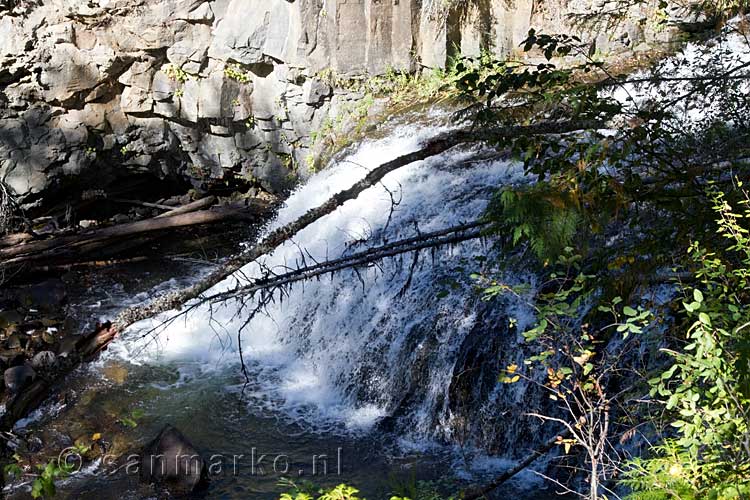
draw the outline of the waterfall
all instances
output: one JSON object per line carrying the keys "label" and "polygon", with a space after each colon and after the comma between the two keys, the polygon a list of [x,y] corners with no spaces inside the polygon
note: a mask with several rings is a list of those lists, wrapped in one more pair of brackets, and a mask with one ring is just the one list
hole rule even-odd
{"label": "waterfall", "polygon": [[[525,393],[497,383],[501,363],[522,360],[519,334],[534,317],[520,299],[491,307],[481,301],[466,278],[492,249],[486,242],[477,239],[434,251],[422,251],[414,267],[412,254],[391,258],[369,267],[297,284],[246,325],[242,335],[242,349],[252,382],[243,389],[249,397],[249,411],[260,409],[279,411],[313,431],[366,432],[376,425],[393,430],[411,445],[435,441],[476,446],[498,452],[529,429],[519,423]],[[296,235],[294,239],[215,287],[214,291],[230,288],[269,267],[280,273],[289,267],[335,258],[379,244],[461,224],[478,218],[499,186],[526,181],[521,166],[475,147],[455,150],[395,171],[377,185]],[[239,357],[236,335],[245,318],[237,313],[237,304],[230,302],[209,312],[206,307],[168,326],[155,341],[139,338],[139,333],[156,323],[137,324],[112,351],[111,356],[122,356],[132,362],[171,363],[205,376],[225,377],[231,383],[226,390],[238,390]],[[424,116],[413,114],[383,123],[384,137],[364,141],[352,147],[291,195],[265,232],[285,224],[364,177],[368,171],[393,158],[417,149],[422,141],[451,128],[451,115],[433,110]],[[533,284],[533,278],[519,273],[508,280]],[[515,331],[507,327],[511,317],[519,322]]]}

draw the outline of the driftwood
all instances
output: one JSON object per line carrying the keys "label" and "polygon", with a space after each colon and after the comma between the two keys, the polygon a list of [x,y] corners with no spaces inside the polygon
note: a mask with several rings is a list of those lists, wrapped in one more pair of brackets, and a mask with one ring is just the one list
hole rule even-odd
{"label": "driftwood", "polygon": [[505,471],[487,484],[479,487],[465,490],[458,497],[463,500],[476,500],[484,497],[489,493],[499,487],[532,464],[541,457],[545,455],[563,440],[571,437],[571,432],[566,429],[563,433],[550,439],[541,447],[528,455],[511,468]]}
{"label": "driftwood", "polygon": [[213,196],[209,196],[176,208],[172,207],[169,211],[159,215],[157,218],[165,218],[197,211],[202,210],[211,206],[216,202],[216,198]]}
{"label": "driftwood", "polygon": [[210,210],[205,210],[167,217],[160,217],[98,229],[89,230],[77,234],[42,240],[33,241],[0,249],[0,260],[7,265],[17,264],[44,259],[54,258],[67,254],[84,254],[100,248],[115,240],[132,237],[148,233],[218,222],[233,219],[256,219],[258,214],[268,210],[268,205],[256,203],[249,208],[218,208]]}
{"label": "driftwood", "polygon": [[102,259],[78,262],[68,264],[50,265],[40,265],[27,268],[25,272],[34,273],[68,272],[75,269],[86,268],[104,268],[119,265],[150,261],[153,257],[141,256],[128,258],[118,259]]}
{"label": "driftwood", "polygon": [[30,241],[34,239],[34,235],[27,233],[15,233],[0,237],[0,248],[5,247],[11,246],[23,243]]}
{"label": "driftwood", "polygon": [[167,211],[171,211],[176,207],[156,203],[144,202],[139,200],[135,200],[118,198],[105,198],[110,201],[123,204],[139,206],[147,208],[157,209]]}
{"label": "driftwood", "polygon": [[[153,203],[143,202],[137,200],[133,200],[117,198],[107,198],[107,200],[115,202],[165,210],[166,211],[155,218],[163,218],[190,213],[209,208],[216,203],[217,199],[213,196],[209,196],[195,201],[182,206],[177,207]],[[9,234],[5,236],[0,236],[0,248],[11,247],[32,241],[47,240],[52,238],[43,238],[39,235],[34,234],[30,232]],[[59,237],[60,235],[54,236]]]}
{"label": "driftwood", "polygon": [[[145,304],[133,306],[119,313],[112,323],[98,329],[96,333],[86,338],[81,355],[71,358],[78,364],[93,356],[115,338],[117,334],[135,323],[171,310],[179,309],[188,302],[199,297],[205,292],[247,264],[272,251],[299,232],[382,180],[387,174],[412,163],[435,156],[461,144],[492,140],[499,140],[526,135],[560,134],[598,127],[600,123],[593,121],[546,122],[525,126],[512,126],[478,131],[466,130],[445,133],[425,143],[422,148],[383,164],[369,172],[364,178],[349,188],[334,195],[321,205],[312,209],[294,221],[273,231],[255,245],[239,254],[193,285],[184,289],[165,294]],[[18,420],[40,405],[51,387],[51,382],[35,382],[23,395],[11,401],[8,405],[6,413],[0,421],[0,430],[7,430]],[[39,245],[36,251],[49,251],[62,245],[75,245],[81,241],[79,235],[50,248],[45,242],[32,242],[23,246]],[[99,237],[126,236],[133,233],[114,227],[100,230]],[[196,217],[205,217],[207,222],[215,214],[200,212],[166,219],[168,225],[181,217],[186,217],[185,222]],[[25,253],[13,248],[0,249],[0,261],[7,256],[18,259]],[[138,222],[144,230],[154,230],[154,219]]]}
{"label": "driftwood", "polygon": [[259,291],[279,288],[298,282],[337,272],[342,270],[365,266],[386,258],[427,249],[456,244],[465,241],[483,237],[481,227],[489,224],[481,221],[457,226],[390,243],[347,256],[296,269],[285,273],[254,280],[249,284],[212,295],[200,297],[200,303],[206,302],[210,303],[221,302],[234,298],[250,296]]}

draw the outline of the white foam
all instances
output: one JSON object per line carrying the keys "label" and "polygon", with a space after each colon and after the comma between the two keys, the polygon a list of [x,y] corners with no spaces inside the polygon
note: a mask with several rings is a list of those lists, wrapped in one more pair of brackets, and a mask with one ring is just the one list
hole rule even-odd
{"label": "white foam", "polygon": [[[415,269],[411,286],[402,297],[397,294],[409,277],[411,256],[383,261],[380,268],[361,269],[358,275],[348,271],[295,286],[283,300],[269,306],[267,315],[259,315],[248,324],[242,336],[243,354],[254,379],[283,412],[312,426],[342,425],[347,430],[367,429],[389,412],[412,355],[410,330],[433,321],[439,333],[435,365],[424,384],[424,427],[439,395],[447,389],[455,352],[475,320],[466,294],[436,299],[440,277],[462,257],[484,252],[482,243],[474,240],[440,252],[435,263],[424,253],[427,264]],[[379,184],[307,228],[260,263],[279,272],[302,263],[303,258],[308,264],[366,248],[357,241],[375,244],[452,226],[479,218],[496,187],[523,178],[520,167],[505,161],[462,163],[475,157],[476,151],[457,150],[392,172]],[[220,371],[237,373],[238,360],[236,334],[240,324],[235,303],[214,309],[211,323],[206,309],[174,322],[153,342],[138,341],[136,334],[154,323],[139,324],[110,354],[137,362],[200,363],[206,372]],[[446,130],[446,126],[417,124],[397,125],[386,138],[364,142],[350,154],[311,179],[290,197],[266,231],[282,226],[364,177],[368,171],[391,159],[418,149],[423,141]],[[239,274],[218,285],[213,291],[229,288],[246,279]],[[259,263],[250,264],[241,271],[246,276],[259,276]],[[392,208],[390,191],[400,204]]]}

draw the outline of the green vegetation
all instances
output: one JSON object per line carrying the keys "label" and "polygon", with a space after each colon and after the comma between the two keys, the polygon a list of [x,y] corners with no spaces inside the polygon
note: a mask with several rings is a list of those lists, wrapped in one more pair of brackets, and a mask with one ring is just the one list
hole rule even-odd
{"label": "green vegetation", "polygon": [[652,396],[663,404],[668,424],[677,430],[677,437],[655,448],[651,458],[635,459],[631,464],[624,482],[634,490],[631,500],[710,498],[720,500],[750,497],[750,331],[750,311],[747,306],[750,274],[750,238],[748,198],[742,199],[738,208],[730,205],[723,194],[717,192],[715,210],[719,217],[714,234],[727,239],[727,246],[721,251],[708,251],[704,246],[713,242],[695,242],[688,251],[696,266],[696,286],[684,288],[683,305],[688,323],[682,342],[676,349],[664,349],[672,359],[671,366],[649,382]]}
{"label": "green vegetation", "polygon": [[[279,500],[367,500],[359,495],[359,490],[347,484],[340,484],[332,488],[322,488],[310,482],[295,483],[290,481],[282,481],[281,486],[291,490],[279,496]],[[447,498],[440,494],[435,483],[427,481],[417,481],[412,478],[408,482],[395,484],[394,491],[388,500],[453,500],[453,497]]]}
{"label": "green vegetation", "polygon": [[[88,448],[77,446],[64,451],[71,451],[73,455],[62,453],[60,457],[52,459],[43,464],[35,465],[38,473],[34,474],[26,474],[33,478],[31,482],[31,494],[32,498],[53,498],[56,494],[56,489],[55,482],[60,479],[64,478],[76,470],[77,464],[75,461],[68,461],[65,457],[79,457],[88,452]],[[5,477],[21,478],[24,474],[24,470],[20,464],[20,456],[14,455],[15,462],[5,465],[4,470]]]}
{"label": "green vegetation", "polygon": [[162,69],[162,70],[169,79],[183,85],[189,78],[189,75],[181,68],[173,64],[169,64]]}
{"label": "green vegetation", "polygon": [[127,427],[134,428],[138,426],[138,422],[144,415],[143,410],[139,409],[134,409],[129,413],[125,415],[120,416],[118,420],[121,424]]}
{"label": "green vegetation", "polygon": [[[559,430],[558,448],[585,478],[584,486],[561,486],[589,500],[615,498],[614,484],[630,489],[629,499],[750,499],[750,296],[750,208],[744,185],[748,180],[748,97],[735,80],[750,80],[745,62],[730,63],[708,50],[694,60],[696,76],[682,77],[661,73],[658,67],[634,80],[659,88],[653,97],[642,100],[612,98],[615,89],[628,94],[633,77],[617,74],[597,56],[598,48],[573,36],[540,34],[532,30],[522,48],[544,56],[547,62],[499,61],[489,56],[457,60],[448,71],[417,76],[391,71],[380,79],[355,84],[368,95],[388,95],[397,103],[448,96],[465,98],[472,103],[463,113],[479,127],[499,129],[520,124],[566,123],[577,133],[495,136],[493,145],[511,154],[537,182],[500,188],[486,215],[489,232],[505,244],[507,251],[528,252],[537,257],[536,272],[542,278],[536,294],[506,284],[491,272],[472,275],[487,302],[508,293],[527,299],[537,313],[538,322],[522,333],[532,353],[521,364],[512,360],[499,376],[502,383],[534,385],[559,406],[555,413],[534,408],[528,413]],[[656,282],[672,283],[678,295],[665,303],[652,303],[640,298]],[[735,1],[704,4],[705,13],[728,15],[747,6]],[[629,457],[623,446],[640,436],[654,443],[641,457]],[[720,109],[688,117],[682,110],[712,102],[721,103]],[[744,22],[725,29],[747,41]],[[327,137],[337,129],[334,121],[325,122],[320,134]],[[641,352],[646,366],[635,366],[631,353]],[[554,63],[560,58],[568,58],[565,67]],[[664,4],[656,14],[666,20]]]}
{"label": "green vegetation", "polygon": [[232,64],[230,65],[226,65],[224,69],[224,75],[228,78],[236,81],[243,84],[248,84],[251,80],[251,76],[238,64]]}
{"label": "green vegetation", "polygon": [[337,74],[330,68],[317,73],[316,78],[327,83],[333,87],[361,93],[366,97],[387,97],[393,105],[406,105],[434,100],[451,96],[456,94],[453,81],[457,74],[453,69],[445,70],[438,68],[431,69],[427,68],[415,73],[388,67],[383,75],[367,77],[345,77]]}
{"label": "green vegetation", "polygon": [[54,496],[56,493],[55,481],[60,478],[67,476],[71,471],[71,466],[57,460],[52,460],[44,465],[37,465],[40,472],[37,478],[33,480],[32,485],[31,495],[34,499],[44,497],[49,498]]}
{"label": "green vegetation", "polygon": [[359,490],[346,484],[341,484],[331,489],[320,488],[310,483],[301,483],[298,485],[292,482],[282,483],[285,486],[292,486],[292,491],[282,494],[278,500],[366,500],[358,496]]}
{"label": "green vegetation", "polygon": [[[586,476],[588,499],[613,498],[608,481],[615,476],[632,491],[629,499],[725,499],[750,497],[750,319],[747,307],[750,271],[750,212],[743,182],[747,182],[746,146],[737,139],[749,137],[744,124],[725,125],[746,100],[727,79],[713,78],[713,85],[697,84],[672,94],[692,102],[719,100],[726,106],[715,115],[707,114],[690,126],[678,126],[686,118],[675,112],[676,101],[667,99],[633,107],[613,100],[601,88],[615,87],[628,78],[612,75],[576,37],[541,35],[531,31],[524,49],[538,51],[548,59],[575,54],[580,64],[562,69],[550,63],[531,65],[503,62],[482,65],[484,70],[459,61],[458,89],[484,104],[475,119],[488,126],[559,119],[580,123],[580,133],[550,140],[543,136],[497,137],[497,146],[510,149],[527,171],[540,177],[538,183],[502,189],[486,214],[492,231],[511,247],[529,249],[539,258],[544,279],[531,303],[538,313],[538,323],[522,334],[535,353],[527,357],[522,368],[511,362],[500,376],[502,382],[533,384],[559,404],[559,414],[533,410],[529,413],[565,431],[557,443],[575,459]],[[693,275],[689,284],[678,281],[680,296],[665,307],[631,302],[665,266]],[[643,419],[651,421],[658,440],[647,455],[627,461],[618,445],[640,433]],[[505,293],[524,294],[490,275],[474,275],[487,301]],[[634,362],[623,353],[635,352],[643,345],[651,366],[633,382]],[[745,66],[726,69],[708,55],[698,63],[707,74],[741,71]],[[599,132],[611,122],[628,123],[612,135]],[[615,390],[625,379],[634,385],[626,390]],[[617,341],[616,353],[604,348]],[[651,390],[644,406],[640,394]],[[666,325],[662,333],[654,325]]]}

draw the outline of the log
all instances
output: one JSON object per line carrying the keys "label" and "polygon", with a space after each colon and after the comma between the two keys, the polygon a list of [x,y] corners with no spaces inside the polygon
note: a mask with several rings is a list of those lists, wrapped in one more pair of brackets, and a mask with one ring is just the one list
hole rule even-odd
{"label": "log", "polygon": [[416,237],[400,240],[337,259],[330,260],[313,265],[300,268],[281,274],[254,280],[249,284],[208,296],[202,296],[200,302],[212,303],[221,302],[242,296],[249,296],[259,291],[278,288],[298,282],[352,268],[361,267],[386,258],[419,251],[425,249],[457,244],[469,240],[483,237],[481,227],[490,224],[484,220],[423,234]]}
{"label": "log", "polygon": [[5,248],[0,248],[0,260],[9,265],[49,257],[51,252],[58,249],[68,252],[94,243],[148,233],[218,222],[231,219],[254,219],[259,213],[268,210],[268,206],[260,203],[255,203],[251,209],[220,208],[195,212],[167,217],[160,217],[98,229],[89,230],[78,234],[36,241]]}
{"label": "log", "polygon": [[0,248],[5,247],[12,246],[24,243],[32,240],[36,237],[29,233],[15,233],[0,237]]}
{"label": "log", "polygon": [[60,273],[82,268],[104,268],[119,265],[150,261],[152,257],[141,256],[121,259],[96,260],[77,262],[68,264],[52,265],[41,265],[30,267],[25,270],[26,273],[47,273],[56,272]]}
{"label": "log", "polygon": [[156,203],[144,202],[139,200],[135,200],[118,198],[104,198],[110,201],[117,203],[126,204],[145,207],[146,208],[150,208],[168,211],[172,211],[175,207]]}
{"label": "log", "polygon": [[156,217],[158,218],[162,218],[175,216],[197,211],[212,206],[216,202],[216,198],[213,196],[209,196],[176,208],[170,207],[169,211]]}
{"label": "log", "polygon": [[63,360],[57,369],[54,377],[38,378],[10,400],[6,406],[6,411],[0,418],[0,430],[5,431],[12,429],[16,422],[41,405],[48,396],[55,383],[76,369],[80,364],[91,360],[115,338],[117,332],[113,329],[111,323],[106,323],[98,326],[93,334],[81,337],[76,344],[75,350],[65,358],[58,358]]}

